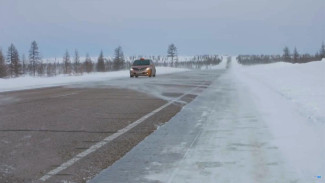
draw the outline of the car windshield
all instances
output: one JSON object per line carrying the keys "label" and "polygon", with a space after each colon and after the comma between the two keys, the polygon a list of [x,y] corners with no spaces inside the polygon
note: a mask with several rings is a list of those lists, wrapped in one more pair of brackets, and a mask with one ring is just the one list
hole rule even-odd
{"label": "car windshield", "polygon": [[150,65],[150,60],[135,60],[133,64],[133,66],[147,65]]}

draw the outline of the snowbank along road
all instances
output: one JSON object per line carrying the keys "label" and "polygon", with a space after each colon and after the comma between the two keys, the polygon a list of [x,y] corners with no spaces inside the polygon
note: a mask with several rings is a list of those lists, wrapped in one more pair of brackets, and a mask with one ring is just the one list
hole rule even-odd
{"label": "snowbank along road", "polygon": [[185,105],[190,102],[205,89],[225,71],[215,70],[213,71],[197,71],[185,72],[163,75],[152,78],[143,77],[138,79],[122,78],[113,80],[78,84],[39,89],[0,93],[0,134],[1,138],[0,147],[0,182],[85,182],[119,159],[133,147],[176,114]]}
{"label": "snowbank along road", "polygon": [[90,183],[128,182],[173,182],[238,183],[305,183],[309,182],[318,183],[324,183],[325,167],[324,155],[325,151],[325,123],[324,118],[325,84],[325,62],[316,62],[305,64],[298,64],[278,63],[274,64],[244,67],[236,64],[217,79],[191,103],[187,105],[168,122],[140,143],[122,158],[96,176]]}

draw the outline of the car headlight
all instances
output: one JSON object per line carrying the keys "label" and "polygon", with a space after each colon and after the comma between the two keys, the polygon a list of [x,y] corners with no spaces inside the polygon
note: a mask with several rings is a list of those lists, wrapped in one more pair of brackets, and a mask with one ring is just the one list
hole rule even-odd
{"label": "car headlight", "polygon": [[133,71],[133,68],[130,68],[130,71]]}
{"label": "car headlight", "polygon": [[151,68],[146,68],[147,71],[151,70],[149,69]]}

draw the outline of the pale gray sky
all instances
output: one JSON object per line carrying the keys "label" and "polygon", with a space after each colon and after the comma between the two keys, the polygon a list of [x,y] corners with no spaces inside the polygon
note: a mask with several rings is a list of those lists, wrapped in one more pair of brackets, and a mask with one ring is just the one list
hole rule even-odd
{"label": "pale gray sky", "polygon": [[168,44],[173,43],[177,46],[180,55],[213,54],[238,54],[251,53],[259,54],[282,53],[282,48],[287,45],[292,49],[295,45],[300,52],[309,52],[313,54],[318,51],[323,40],[325,41],[325,0],[0,0],[0,46],[5,53],[10,43],[14,43],[21,54],[27,53],[33,39],[38,42],[43,57],[61,57],[67,48],[70,52],[77,48],[82,56],[87,52],[96,57],[102,49],[105,55],[112,55],[114,48],[121,45],[126,55],[142,54],[147,55],[165,55]]}

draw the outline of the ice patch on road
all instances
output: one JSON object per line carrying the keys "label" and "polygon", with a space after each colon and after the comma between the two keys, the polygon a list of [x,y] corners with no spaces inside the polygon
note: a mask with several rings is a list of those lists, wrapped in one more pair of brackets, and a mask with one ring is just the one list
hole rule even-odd
{"label": "ice patch on road", "polygon": [[19,101],[19,99],[13,97],[3,96],[5,95],[0,95],[0,106],[3,105],[4,105],[15,102]]}
{"label": "ice patch on road", "polygon": [[14,167],[10,165],[3,164],[1,165],[0,166],[0,174],[6,174],[4,175],[10,174],[16,169]]}
{"label": "ice patch on road", "polygon": [[[186,145],[181,145],[185,142],[178,142],[178,145],[165,147],[166,150],[161,152],[160,156],[169,156],[175,154],[183,154],[182,158],[169,164],[163,163],[164,168],[150,167],[145,177],[147,182],[157,181],[158,182],[246,182],[261,182],[265,183],[282,182],[300,182],[296,174],[287,167],[278,149],[274,144],[272,137],[267,127],[253,102],[252,97],[243,84],[239,83],[228,73],[218,83],[211,86],[206,92],[184,108],[178,115],[187,116],[194,119],[194,115],[190,111],[196,111],[200,113],[201,119],[193,123],[203,123],[199,128],[201,130],[192,135],[196,138],[188,138]],[[185,119],[175,117],[166,126],[172,123],[181,123],[174,120],[185,120]],[[202,108],[197,103],[203,104],[206,108]],[[176,134],[170,133],[171,138]],[[158,156],[156,160],[161,160]],[[191,145],[187,144],[191,141]]]}
{"label": "ice patch on road", "polygon": [[258,106],[255,106],[251,95],[245,86],[228,73],[223,77],[217,80],[208,88],[188,105],[184,106],[182,110],[168,122],[139,144],[125,156],[95,178],[91,182],[101,183],[116,182],[228,182],[261,182],[265,183],[284,182],[300,182],[295,173],[291,169],[286,167],[285,161],[278,148],[274,143],[270,130],[262,119],[262,114],[258,112]]}

